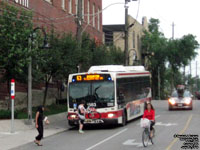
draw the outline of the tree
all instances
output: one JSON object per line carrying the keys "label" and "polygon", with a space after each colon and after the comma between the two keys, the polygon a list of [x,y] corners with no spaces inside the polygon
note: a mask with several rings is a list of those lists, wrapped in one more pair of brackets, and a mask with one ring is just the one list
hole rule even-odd
{"label": "tree", "polygon": [[75,39],[71,34],[65,35],[65,34],[60,36],[55,34],[53,31],[50,35],[50,39],[49,41],[51,48],[49,49],[43,50],[39,50],[37,53],[37,57],[35,61],[35,67],[34,67],[37,73],[37,77],[34,77],[42,81],[44,81],[45,85],[45,88],[43,101],[43,105],[46,105],[46,100],[50,81],[53,77],[54,80],[66,80],[69,74],[72,73],[76,72],[76,65],[78,61],[79,55],[78,49],[77,48],[77,44]]}
{"label": "tree", "polygon": [[164,73],[166,69],[165,65],[167,60],[167,57],[166,52],[167,54],[166,48],[167,44],[167,40],[164,36],[164,34],[159,31],[159,20],[157,19],[152,19],[154,18],[150,19],[149,27],[149,31],[147,33],[147,30],[142,38],[142,49],[143,53],[146,52],[150,53],[154,53],[154,56],[152,57],[148,57],[148,61],[149,63],[147,65],[148,70],[151,72],[152,76],[152,82],[153,98],[158,97],[158,73],[160,72],[160,74],[159,76],[161,77],[160,82],[161,80],[160,88],[161,86],[161,93],[163,93],[164,89]]}
{"label": "tree", "polygon": [[0,14],[0,66],[4,68],[6,72],[3,76],[2,81],[7,81],[8,87],[8,92],[10,92],[9,88],[10,86],[9,85],[11,78],[15,78],[17,81],[24,82],[26,78],[25,70],[29,61],[28,59],[31,54],[29,53],[28,48],[28,39],[31,33],[32,29],[32,16],[31,12],[29,12],[21,8],[18,8],[10,5],[6,2],[1,1],[0,4],[1,11]]}
{"label": "tree", "polygon": [[[173,40],[174,39],[169,39],[165,38],[163,33],[159,31],[159,20],[157,19],[152,19],[154,18],[150,19],[149,27],[149,31],[148,32],[146,31],[142,39],[142,50],[143,52],[154,53],[154,56],[148,58],[148,68],[151,72],[152,76],[152,82],[153,96],[154,98],[158,97],[158,72],[161,80],[160,81],[161,93],[162,98],[166,98],[164,97],[165,93],[165,88],[169,85],[169,81],[171,84],[171,90],[172,92],[174,86],[181,83],[182,82],[184,82],[181,74],[179,68],[188,65],[189,62],[194,58],[195,58],[196,54],[195,50],[197,49],[199,45],[194,36],[190,34],[188,35],[184,35],[182,38]],[[158,71],[159,68],[159,73]]]}
{"label": "tree", "polygon": [[[182,38],[173,40],[171,39],[169,40],[167,48],[168,54],[168,61],[171,67],[172,71],[171,73],[172,73],[171,79],[172,81],[172,87],[174,87],[174,81],[177,80],[177,76],[175,76],[175,72],[177,72],[178,71],[180,67],[184,67],[188,65],[189,63],[197,54],[195,50],[197,49],[199,45],[197,41],[195,40],[195,36],[188,34],[189,35],[184,35]],[[184,84],[183,82],[182,84]]]}

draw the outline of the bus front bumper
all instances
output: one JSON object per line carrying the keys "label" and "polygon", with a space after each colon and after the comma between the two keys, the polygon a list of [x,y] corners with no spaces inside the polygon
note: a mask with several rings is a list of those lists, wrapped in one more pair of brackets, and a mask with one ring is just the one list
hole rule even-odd
{"label": "bus front bumper", "polygon": [[[84,124],[87,125],[97,124],[110,125],[118,124],[118,119],[117,118],[115,119],[85,119]],[[67,120],[69,121],[69,125],[73,125],[71,126],[75,125],[78,125],[79,124],[79,120]]]}

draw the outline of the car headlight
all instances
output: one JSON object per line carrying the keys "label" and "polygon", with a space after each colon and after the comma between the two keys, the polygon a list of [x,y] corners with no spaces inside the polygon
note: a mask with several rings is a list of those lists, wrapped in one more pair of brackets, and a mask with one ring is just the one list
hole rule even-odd
{"label": "car headlight", "polygon": [[170,104],[174,105],[176,103],[175,99],[171,98],[170,97],[169,102]]}
{"label": "car headlight", "polygon": [[187,105],[191,103],[191,98],[185,98],[184,102],[186,103],[184,104],[188,104]]}
{"label": "car headlight", "polygon": [[115,115],[116,114],[110,113],[108,114],[108,118],[113,118]]}

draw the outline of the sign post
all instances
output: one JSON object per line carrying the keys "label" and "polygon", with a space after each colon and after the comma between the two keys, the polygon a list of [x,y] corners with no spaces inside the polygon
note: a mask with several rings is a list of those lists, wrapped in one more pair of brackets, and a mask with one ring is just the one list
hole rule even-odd
{"label": "sign post", "polygon": [[14,133],[14,106],[15,92],[15,80],[13,79],[11,79],[11,93],[10,91],[11,95],[11,133]]}

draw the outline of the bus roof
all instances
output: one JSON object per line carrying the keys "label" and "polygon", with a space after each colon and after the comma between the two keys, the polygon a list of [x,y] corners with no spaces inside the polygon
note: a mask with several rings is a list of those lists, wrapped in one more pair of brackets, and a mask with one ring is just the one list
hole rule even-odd
{"label": "bus roof", "polygon": [[146,72],[145,68],[143,67],[145,66],[131,66],[115,65],[103,65],[101,66],[91,66],[89,70],[88,69],[88,73],[101,72],[126,72],[124,73],[133,72]]}

